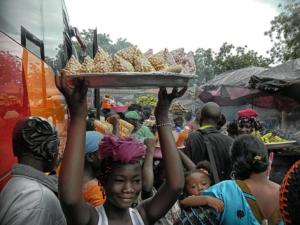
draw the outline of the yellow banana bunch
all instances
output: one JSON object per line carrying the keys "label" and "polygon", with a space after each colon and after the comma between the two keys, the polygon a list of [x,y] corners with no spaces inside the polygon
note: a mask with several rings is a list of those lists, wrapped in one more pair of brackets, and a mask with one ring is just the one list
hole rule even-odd
{"label": "yellow banana bunch", "polygon": [[266,134],[262,136],[259,131],[253,131],[251,134],[262,140],[265,143],[269,143],[280,142],[284,142],[288,140],[282,138],[278,136],[273,134],[272,132],[266,133]]}
{"label": "yellow banana bunch", "polygon": [[250,134],[252,135],[258,138],[258,139],[262,139],[262,137],[259,131],[255,130]]}
{"label": "yellow banana bunch", "polygon": [[141,105],[155,107],[157,103],[158,100],[156,96],[152,95],[145,95],[147,96],[142,96],[138,97],[137,102],[137,103]]}

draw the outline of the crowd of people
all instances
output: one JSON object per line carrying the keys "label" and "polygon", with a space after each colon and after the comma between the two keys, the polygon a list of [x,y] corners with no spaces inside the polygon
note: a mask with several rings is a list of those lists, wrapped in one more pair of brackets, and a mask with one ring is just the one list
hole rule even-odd
{"label": "crowd of people", "polygon": [[[296,186],[299,182],[299,163],[291,168],[280,190],[280,185],[269,180],[270,160],[268,150],[262,141],[249,133],[261,129],[255,110],[249,109],[238,112],[237,124],[229,124],[228,133],[224,134],[221,129],[227,122],[217,103],[209,102],[197,111],[195,120],[184,116],[169,117],[169,109],[173,99],[181,97],[187,89],[174,88],[169,94],[165,88],[160,88],[158,95],[158,102],[154,112],[151,108],[131,105],[125,113],[112,111],[108,104],[109,96],[104,97],[107,101],[103,103],[106,122],[111,124],[113,128],[107,132],[97,130],[95,112],[88,110],[86,97],[87,87],[84,80],[77,79],[72,88],[67,84],[65,74],[55,77],[57,87],[65,97],[70,115],[66,146],[61,161],[58,156],[59,137],[55,128],[49,121],[39,117],[27,117],[17,123],[13,132],[13,151],[19,163],[13,166],[11,178],[0,194],[0,225],[38,224],[49,225],[71,224],[80,225],[137,225],[160,224],[164,225],[179,224],[220,224],[224,225],[245,224],[253,225],[264,224],[297,224],[299,217],[300,192]],[[127,122],[132,128],[130,132],[121,132]]]}

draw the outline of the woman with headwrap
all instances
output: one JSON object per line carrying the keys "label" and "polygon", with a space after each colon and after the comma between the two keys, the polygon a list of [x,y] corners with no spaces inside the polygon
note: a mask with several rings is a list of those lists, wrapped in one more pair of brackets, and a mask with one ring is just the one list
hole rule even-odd
{"label": "woman with headwrap", "polygon": [[140,123],[141,118],[139,113],[135,111],[128,111],[125,115],[125,117],[126,121],[134,126],[131,136],[137,139],[153,138],[154,136],[150,129],[146,126]]}
{"label": "woman with headwrap", "polygon": [[237,123],[238,127],[238,133],[241,134],[249,134],[260,129],[261,127],[261,126],[257,118],[258,115],[256,111],[252,109],[248,108],[249,109],[245,109],[238,112],[238,119]]}
{"label": "woman with headwrap", "polygon": [[101,149],[102,168],[99,176],[106,191],[107,199],[103,207],[93,208],[84,202],[81,195],[81,190],[83,173],[84,157],[85,123],[86,111],[86,92],[87,88],[83,80],[77,80],[74,88],[68,87],[65,75],[60,76],[56,76],[56,85],[65,96],[69,108],[71,119],[64,156],[62,163],[61,174],[59,182],[59,194],[62,206],[69,224],[84,225],[110,225],[114,224],[135,225],[152,224],[164,215],[176,201],[180,194],[183,187],[183,170],[171,131],[171,124],[168,118],[168,111],[172,100],[176,97],[180,97],[185,92],[186,88],[178,92],[177,89],[173,89],[172,93],[168,94],[166,88],[161,88],[158,95],[159,100],[155,112],[162,153],[165,160],[166,182],[159,190],[154,197],[143,202],[134,209],[130,208],[135,201],[141,189],[141,166],[139,161],[144,153],[144,148],[139,142],[129,138],[120,138],[111,136],[102,138]]}
{"label": "woman with headwrap", "polygon": [[43,118],[34,116],[24,118],[17,122],[13,131],[13,153],[18,159],[18,164],[13,166],[10,180],[5,186],[0,195],[0,224],[29,225],[34,224],[57,225],[65,225],[66,221],[57,196],[57,177],[53,171],[58,161],[59,149],[58,147],[60,142],[56,129],[50,122]]}

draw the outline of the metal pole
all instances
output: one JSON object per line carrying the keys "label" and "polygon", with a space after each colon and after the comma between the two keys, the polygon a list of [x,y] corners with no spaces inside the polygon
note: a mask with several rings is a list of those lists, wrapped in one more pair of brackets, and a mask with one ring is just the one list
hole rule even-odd
{"label": "metal pole", "polygon": [[[96,113],[97,119],[100,119],[100,112],[101,108],[100,103],[100,90],[99,88],[95,88],[94,91],[94,102],[96,110]],[[93,40],[93,58],[94,58],[98,49],[97,32],[97,27],[94,31]]]}

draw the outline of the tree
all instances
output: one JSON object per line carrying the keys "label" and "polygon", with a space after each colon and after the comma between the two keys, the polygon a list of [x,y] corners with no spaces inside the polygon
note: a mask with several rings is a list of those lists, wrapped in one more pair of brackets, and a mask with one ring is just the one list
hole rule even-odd
{"label": "tree", "polygon": [[205,80],[209,80],[213,78],[215,73],[215,68],[214,53],[211,48],[207,49],[200,48],[198,49],[197,49],[194,55],[195,58],[196,70],[198,76],[197,83],[202,83],[204,79]]}
{"label": "tree", "polygon": [[[109,34],[106,34],[98,33],[97,36],[98,47],[100,47],[105,51],[112,55],[118,51],[119,50],[133,45],[125,39],[123,38],[119,38],[114,44],[113,42],[110,38]],[[86,30],[82,30],[80,33],[87,45],[87,49],[86,51],[88,56],[92,57],[93,48],[93,44],[94,34],[93,35],[94,30],[90,29]],[[74,41],[73,43],[77,51],[78,52],[82,52],[78,43]]]}
{"label": "tree", "polygon": [[291,59],[295,59],[300,57],[300,2],[295,0],[291,0],[291,3],[284,6],[280,5],[278,6],[281,8],[282,12],[271,21],[271,27],[269,31],[265,32],[265,35],[268,35],[273,43],[273,46],[270,51],[271,56],[273,60],[277,62],[281,62],[286,61]]}
{"label": "tree", "polygon": [[220,74],[227,71],[243,68],[250,66],[265,67],[272,63],[271,59],[258,55],[258,53],[253,50],[247,50],[247,46],[241,47],[236,47],[233,45],[226,42],[221,45],[219,52],[215,52],[210,49],[206,50],[202,48],[197,49],[195,53],[195,60],[197,71],[198,79],[197,83],[201,83],[206,80],[212,79],[216,75]]}

